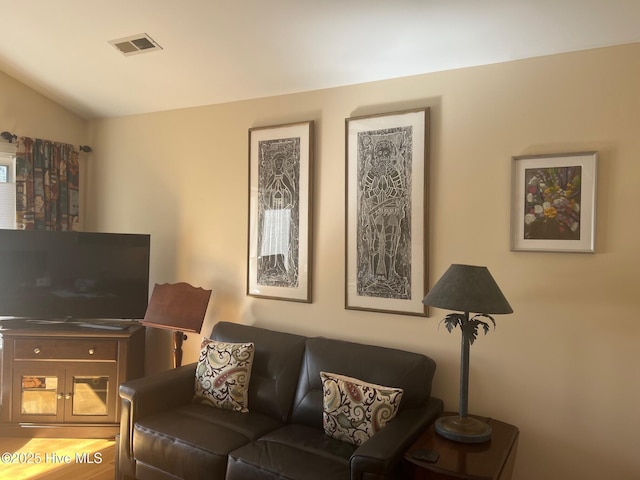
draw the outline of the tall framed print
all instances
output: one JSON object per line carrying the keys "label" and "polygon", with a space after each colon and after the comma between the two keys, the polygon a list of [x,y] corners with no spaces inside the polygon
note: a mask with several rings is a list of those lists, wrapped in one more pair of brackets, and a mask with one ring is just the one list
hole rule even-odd
{"label": "tall framed print", "polygon": [[427,212],[427,183],[429,144],[429,108],[346,119],[346,235],[345,308],[350,309],[425,316],[427,308],[421,303],[427,288]]}
{"label": "tall framed print", "polygon": [[249,129],[249,233],[247,294],[258,297],[311,303],[312,197],[313,175],[313,121],[299,123]]}
{"label": "tall framed print", "polygon": [[597,152],[581,152],[560,154],[520,156],[512,157],[511,239],[511,250],[522,251],[584,252],[595,253],[596,186],[597,182]]}

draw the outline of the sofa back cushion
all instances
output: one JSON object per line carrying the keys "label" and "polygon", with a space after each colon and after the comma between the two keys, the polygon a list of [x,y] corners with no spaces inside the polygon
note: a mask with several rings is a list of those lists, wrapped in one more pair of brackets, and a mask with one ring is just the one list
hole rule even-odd
{"label": "sofa back cushion", "polygon": [[255,349],[248,394],[248,410],[264,413],[282,421],[287,421],[290,414],[300,370],[305,344],[305,337],[287,333],[274,331],[257,327],[225,322],[218,322],[214,327],[211,338],[219,342],[242,343],[254,343]]}
{"label": "sofa back cushion", "polygon": [[315,427],[322,428],[323,396],[322,382],[320,372],[331,372],[355,378],[365,382],[404,389],[404,394],[398,411],[423,404],[431,397],[431,386],[436,364],[432,359],[421,354],[388,348],[319,337],[307,339],[305,352],[292,415],[292,421]]}

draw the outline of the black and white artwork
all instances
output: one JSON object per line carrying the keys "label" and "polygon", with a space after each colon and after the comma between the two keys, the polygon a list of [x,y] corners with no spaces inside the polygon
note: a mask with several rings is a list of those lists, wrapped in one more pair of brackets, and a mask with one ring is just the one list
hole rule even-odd
{"label": "black and white artwork", "polygon": [[300,137],[272,140],[259,141],[258,188],[258,247],[257,284],[263,286],[272,286],[288,288],[298,287],[299,260],[298,256],[299,228],[300,154]]}
{"label": "black and white artwork", "polygon": [[297,124],[249,129],[249,199],[250,207],[247,293],[252,296],[306,302],[311,302],[310,265],[311,237],[310,232],[311,223],[312,147],[313,121]]}
{"label": "black and white artwork", "polygon": [[412,125],[397,128],[360,132],[357,136],[357,193],[358,197],[357,210],[357,290],[359,296],[404,299],[411,299],[411,217]]}
{"label": "black and white artwork", "polygon": [[346,119],[347,156],[346,160],[347,182],[346,214],[347,220],[347,254],[345,308],[417,315],[425,315],[425,308],[421,301],[424,296],[427,276],[426,265],[426,174],[428,150],[428,109],[420,109],[399,113]]}

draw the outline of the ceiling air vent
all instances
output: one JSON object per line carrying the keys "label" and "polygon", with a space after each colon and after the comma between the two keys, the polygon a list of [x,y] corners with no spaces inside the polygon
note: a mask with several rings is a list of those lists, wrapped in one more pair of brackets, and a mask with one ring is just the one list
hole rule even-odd
{"label": "ceiling air vent", "polygon": [[151,38],[147,34],[143,33],[113,40],[108,42],[121,52],[122,54],[126,56],[149,52],[158,50],[162,50],[162,47]]}

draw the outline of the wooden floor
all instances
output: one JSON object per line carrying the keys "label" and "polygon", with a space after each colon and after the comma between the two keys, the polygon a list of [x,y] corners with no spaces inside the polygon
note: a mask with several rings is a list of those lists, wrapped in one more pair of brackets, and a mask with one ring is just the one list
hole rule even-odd
{"label": "wooden floor", "polygon": [[115,476],[115,459],[114,440],[98,439],[0,438],[0,480],[20,480],[27,479],[50,480],[113,480]]}

